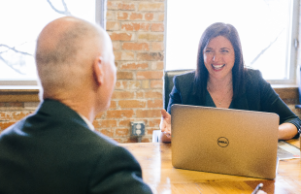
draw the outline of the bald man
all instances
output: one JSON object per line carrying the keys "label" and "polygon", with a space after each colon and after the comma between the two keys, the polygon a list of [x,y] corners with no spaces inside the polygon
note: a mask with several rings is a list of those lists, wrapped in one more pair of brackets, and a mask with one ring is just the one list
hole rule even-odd
{"label": "bald man", "polygon": [[152,193],[149,187],[143,182],[141,168],[135,158],[126,150],[108,138],[94,131],[92,123],[97,114],[106,110],[110,105],[110,100],[116,80],[116,70],[112,48],[112,44],[107,33],[99,27],[77,18],[71,17],[63,17],[51,22],[43,29],[38,38],[36,49],[36,64],[42,90],[40,92],[41,102],[36,112],[3,131],[0,136],[0,193],[19,194],[56,193],[70,194],[99,193],[122,193],[135,194]]}

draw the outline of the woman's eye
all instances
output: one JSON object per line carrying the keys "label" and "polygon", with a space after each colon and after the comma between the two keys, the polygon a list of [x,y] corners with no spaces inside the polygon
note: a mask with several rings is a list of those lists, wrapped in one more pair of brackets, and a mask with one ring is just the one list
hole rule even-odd
{"label": "woman's eye", "polygon": [[212,51],[210,50],[205,50],[205,53],[210,53]]}
{"label": "woman's eye", "polygon": [[230,51],[226,50],[222,50],[223,53],[228,53]]}

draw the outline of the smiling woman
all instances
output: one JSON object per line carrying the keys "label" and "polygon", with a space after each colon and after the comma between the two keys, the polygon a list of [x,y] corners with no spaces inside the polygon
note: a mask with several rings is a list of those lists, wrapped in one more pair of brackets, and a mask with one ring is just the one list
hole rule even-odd
{"label": "smiling woman", "polygon": [[270,84],[265,81],[262,77],[260,71],[244,67],[244,62],[240,40],[238,33],[235,27],[229,24],[221,23],[215,23],[206,28],[202,35],[199,44],[197,62],[197,67],[196,71],[176,76],[174,79],[174,86],[169,96],[170,96],[167,111],[161,110],[162,117],[160,127],[163,133],[163,141],[170,142],[171,132],[171,107],[175,104],[181,104],[197,106],[204,106],[220,108],[226,108],[277,113],[280,117],[278,135],[278,139],[290,139],[298,136],[297,132],[300,127],[301,121],[287,106],[273,89]]}
{"label": "smiling woman", "polygon": [[99,19],[96,20],[96,16],[101,17],[99,6],[96,10],[96,1],[81,1],[63,0],[59,1],[49,0],[33,0],[29,2],[21,0],[12,0],[10,1],[0,1],[0,24],[1,28],[0,35],[0,85],[36,85],[36,77],[37,79],[34,57],[36,38],[43,27],[50,21],[64,15],[72,15],[92,22],[99,21]]}

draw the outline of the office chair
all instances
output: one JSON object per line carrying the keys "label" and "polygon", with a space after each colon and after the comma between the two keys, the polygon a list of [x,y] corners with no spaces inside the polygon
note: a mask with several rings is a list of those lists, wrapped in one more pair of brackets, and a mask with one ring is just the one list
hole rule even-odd
{"label": "office chair", "polygon": [[173,70],[165,71],[164,74],[164,79],[163,96],[163,107],[166,111],[168,106],[169,100],[169,94],[170,94],[172,90],[174,85],[173,80],[174,76],[186,73],[193,71],[195,70],[193,69],[188,69],[184,70]]}

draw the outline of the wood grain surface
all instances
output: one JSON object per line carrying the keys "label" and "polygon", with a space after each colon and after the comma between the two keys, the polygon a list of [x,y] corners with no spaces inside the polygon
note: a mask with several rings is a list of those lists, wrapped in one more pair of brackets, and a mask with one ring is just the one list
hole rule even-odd
{"label": "wood grain surface", "polygon": [[[154,193],[161,194],[195,194],[193,193],[202,194],[222,193],[225,194],[229,193],[232,194],[251,194],[252,192],[259,183],[264,183],[263,190],[270,194],[294,194],[301,193],[301,163],[300,159],[296,159],[281,161],[279,162],[278,173],[275,180],[270,180],[253,178],[209,173],[176,169],[172,166],[171,159],[171,144],[155,143],[133,143],[129,144],[119,144],[126,148],[136,157],[142,168],[144,181],[151,187]],[[299,140],[290,140],[289,143],[300,147]]]}

